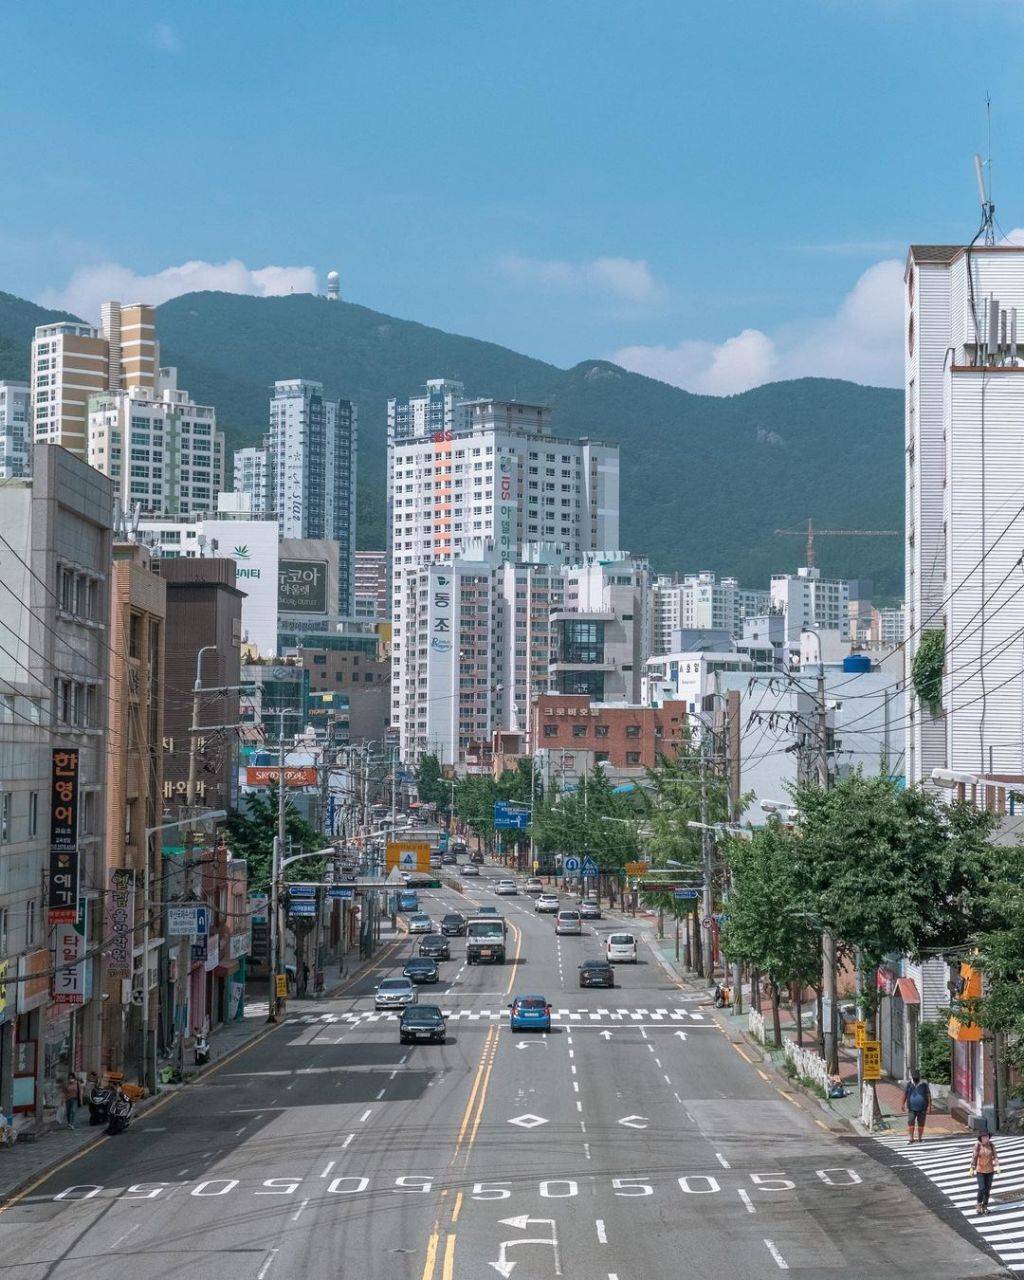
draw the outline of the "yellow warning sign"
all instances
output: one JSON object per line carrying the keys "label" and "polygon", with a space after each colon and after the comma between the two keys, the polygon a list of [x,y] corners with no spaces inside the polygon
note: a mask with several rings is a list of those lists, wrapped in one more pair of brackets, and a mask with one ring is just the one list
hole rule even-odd
{"label": "yellow warning sign", "polygon": [[859,1049],[863,1047],[866,1040],[866,1024],[865,1020],[854,1020],[852,1024],[853,1029],[855,1046]]}
{"label": "yellow warning sign", "polygon": [[287,998],[287,974],[277,973],[275,981],[275,990],[277,998]]}
{"label": "yellow warning sign", "polygon": [[389,872],[397,867],[401,871],[418,871],[429,872],[431,848],[430,841],[420,841],[392,840],[386,844],[386,868]]}
{"label": "yellow warning sign", "polygon": [[881,1067],[880,1042],[865,1040],[861,1047],[862,1057],[862,1074],[865,1081],[877,1080],[881,1078]]}

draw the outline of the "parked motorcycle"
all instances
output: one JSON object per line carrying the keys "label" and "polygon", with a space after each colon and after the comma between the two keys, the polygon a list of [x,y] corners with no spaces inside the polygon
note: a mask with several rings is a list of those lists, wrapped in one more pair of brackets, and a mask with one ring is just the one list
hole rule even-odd
{"label": "parked motorcycle", "polygon": [[114,1136],[123,1132],[129,1127],[134,1111],[134,1106],[131,1100],[122,1092],[118,1092],[111,1100],[109,1106],[109,1119],[106,1131],[109,1136]]}
{"label": "parked motorcycle", "polygon": [[732,994],[731,989],[727,986],[716,984],[714,988],[713,996],[714,1006],[718,1008],[730,1007],[732,1002]]}
{"label": "parked motorcycle", "polygon": [[113,1091],[110,1087],[97,1084],[93,1088],[88,1100],[89,1114],[89,1125],[94,1126],[107,1123],[109,1116],[109,1108],[113,1095]]}

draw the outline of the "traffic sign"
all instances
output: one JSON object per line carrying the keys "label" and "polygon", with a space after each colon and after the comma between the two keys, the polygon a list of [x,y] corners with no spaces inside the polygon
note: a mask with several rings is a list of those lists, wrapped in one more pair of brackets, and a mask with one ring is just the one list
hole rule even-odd
{"label": "traffic sign", "polygon": [[673,894],[676,899],[691,900],[697,899],[699,895],[696,889],[680,887],[673,888]]}
{"label": "traffic sign", "polygon": [[650,863],[645,861],[633,861],[625,863],[625,871],[628,876],[645,876],[650,867]]}
{"label": "traffic sign", "polygon": [[290,901],[289,906],[289,914],[293,916],[315,916],[316,912],[316,904],[313,900],[301,899],[295,899]]}
{"label": "traffic sign", "polygon": [[496,830],[524,830],[528,828],[530,823],[530,813],[529,809],[514,805],[507,801],[495,801],[493,808],[493,820]]}
{"label": "traffic sign", "polygon": [[345,886],[332,886],[328,891],[328,897],[333,900],[352,900],[354,897],[354,887],[350,885]]}
{"label": "traffic sign", "polygon": [[391,840],[386,845],[386,869],[391,870],[397,868],[404,871],[430,871],[430,841],[414,840]]}
{"label": "traffic sign", "polygon": [[581,865],[580,859],[574,856],[571,856],[564,859],[563,864],[563,870],[567,873],[579,873]]}
{"label": "traffic sign", "polygon": [[167,910],[167,933],[172,936],[205,936],[208,931],[208,907],[202,904],[170,905]]}
{"label": "traffic sign", "polygon": [[316,886],[312,884],[299,883],[287,884],[287,886],[291,899],[308,898],[315,898],[316,894]]}
{"label": "traffic sign", "polygon": [[595,861],[589,855],[583,859],[582,866],[582,875],[589,877],[594,877],[599,874],[599,870]]}
{"label": "traffic sign", "polygon": [[287,998],[287,975],[279,973],[275,975],[275,995],[279,998]]}

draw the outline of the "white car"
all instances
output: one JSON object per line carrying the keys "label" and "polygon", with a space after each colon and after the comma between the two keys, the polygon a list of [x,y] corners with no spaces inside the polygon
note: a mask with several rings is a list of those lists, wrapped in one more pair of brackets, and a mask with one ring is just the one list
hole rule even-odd
{"label": "white car", "polygon": [[541,893],[535,900],[535,911],[542,913],[554,913],[558,911],[559,905],[559,900],[556,895],[548,893]]}
{"label": "white car", "polygon": [[459,866],[458,870],[461,875],[465,877],[479,877],[480,874],[478,865],[471,863],[467,863]]}
{"label": "white car", "polygon": [[516,884],[512,879],[501,879],[496,884],[494,888],[494,893],[498,895],[516,895],[518,891]]}
{"label": "white car", "polygon": [[376,1010],[392,1008],[403,1008],[418,1001],[417,989],[407,977],[384,978],[377,987],[374,993],[374,1006]]}
{"label": "white car", "polygon": [[543,882],[537,877],[529,877],[525,883],[524,891],[531,896],[538,895],[544,892]]}
{"label": "white car", "polygon": [[578,910],[568,909],[558,911],[555,924],[555,932],[560,935],[565,934],[578,935],[582,933],[581,917]]}
{"label": "white car", "polygon": [[608,936],[606,947],[606,955],[609,963],[637,963],[637,945],[635,936],[629,933],[614,933]]}

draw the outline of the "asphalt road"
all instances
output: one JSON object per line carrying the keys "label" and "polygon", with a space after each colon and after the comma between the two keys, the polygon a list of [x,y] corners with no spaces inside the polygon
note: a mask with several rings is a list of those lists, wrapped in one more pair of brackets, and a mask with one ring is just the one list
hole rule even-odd
{"label": "asphalt road", "polygon": [[[615,990],[578,990],[577,963],[600,952],[614,921],[593,922],[582,937],[555,938],[552,916],[535,916],[530,898],[493,898],[486,875],[466,888],[471,899],[498,904],[512,925],[510,964],[465,967],[463,939],[453,939],[453,960],[442,963],[442,983],[420,997],[452,1011],[447,1045],[400,1047],[395,1022],[372,1012],[372,985],[397,971],[417,940],[404,941],[341,997],[315,1005],[292,1005],[287,1023],[141,1119],[126,1135],[100,1141],[0,1213],[0,1277],[22,1280],[153,1280],[185,1276],[199,1280],[338,1280],[479,1280],[495,1274],[529,1280],[569,1277],[590,1280],[760,1280],[786,1270],[794,1276],[940,1280],[1002,1275],[995,1261],[934,1211],[924,1191],[889,1169],[883,1147],[839,1134],[738,1052],[702,1007],[643,947],[639,965],[619,968]],[[559,1015],[551,1035],[511,1033],[505,1009],[512,993],[546,995]],[[448,889],[420,896],[435,920],[448,907],[466,910],[466,899]]]}

